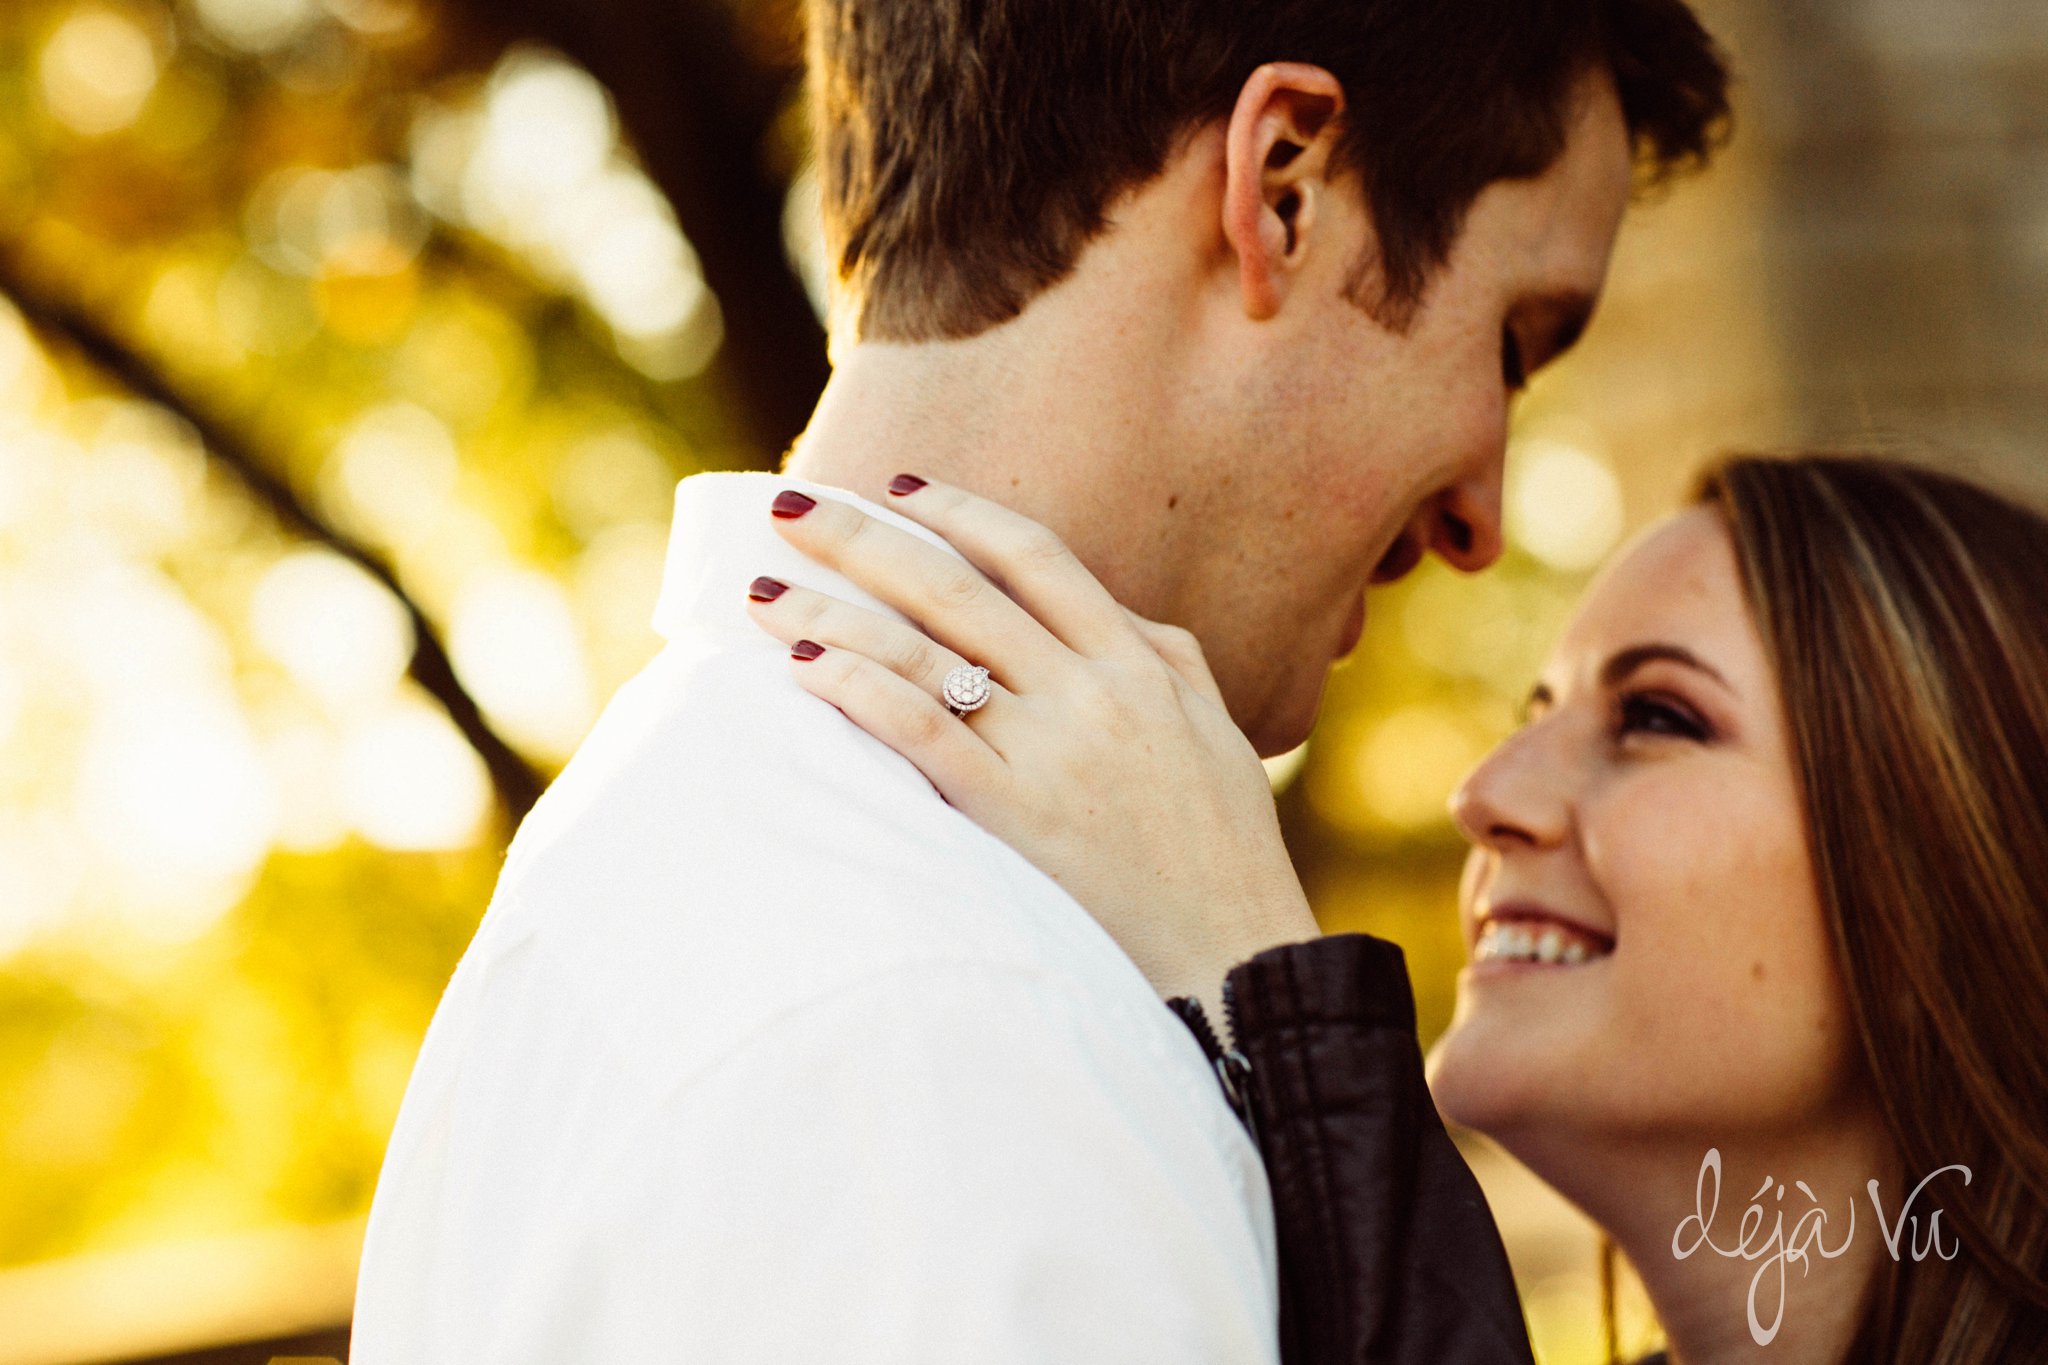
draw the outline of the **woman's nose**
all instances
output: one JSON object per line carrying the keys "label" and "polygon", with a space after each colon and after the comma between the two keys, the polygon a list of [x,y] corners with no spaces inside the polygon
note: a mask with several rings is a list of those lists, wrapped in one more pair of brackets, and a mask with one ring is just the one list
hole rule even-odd
{"label": "woman's nose", "polygon": [[1562,761],[1545,760],[1540,723],[1507,738],[1473,770],[1450,797],[1450,815],[1464,837],[1474,845],[1502,852],[1518,847],[1528,849],[1555,847],[1567,837],[1570,823],[1570,799],[1565,787],[1568,774]]}

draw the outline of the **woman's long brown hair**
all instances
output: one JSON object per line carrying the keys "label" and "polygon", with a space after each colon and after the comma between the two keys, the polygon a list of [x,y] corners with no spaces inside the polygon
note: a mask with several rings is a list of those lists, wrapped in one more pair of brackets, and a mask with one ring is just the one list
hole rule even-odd
{"label": "woman's long brown hair", "polygon": [[1923,1216],[1938,1204],[1955,1260],[1886,1256],[1849,1361],[1871,1365],[1979,1365],[2048,1361],[2048,519],[1969,481],[1888,460],[1849,456],[1729,459],[1702,479],[1698,500],[1721,510],[1731,528],[1750,606],[1775,667],[1803,789],[1816,874],[1873,1090],[1910,1188],[1923,1175],[1957,1162],[1973,1173],[1966,1187],[1953,1173],[1931,1183],[1914,1208]]}

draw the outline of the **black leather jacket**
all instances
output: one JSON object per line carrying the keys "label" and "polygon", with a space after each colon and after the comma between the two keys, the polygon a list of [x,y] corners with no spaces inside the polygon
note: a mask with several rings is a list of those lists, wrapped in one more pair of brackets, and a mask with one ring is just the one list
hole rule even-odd
{"label": "black leather jacket", "polygon": [[1262,1154],[1274,1200],[1280,1273],[1280,1340],[1283,1365],[1534,1365],[1505,1250],[1476,1180],[1446,1132],[1425,1086],[1412,992],[1400,948],[1367,935],[1344,934],[1269,950],[1230,971],[1223,992],[1236,1050],[1226,1054],[1197,1003],[1184,997],[1167,1002],[1195,1033]]}

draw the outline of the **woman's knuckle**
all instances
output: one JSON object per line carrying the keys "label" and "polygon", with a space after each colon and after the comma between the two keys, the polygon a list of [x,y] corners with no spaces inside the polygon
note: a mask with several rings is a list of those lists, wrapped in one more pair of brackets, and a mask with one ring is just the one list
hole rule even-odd
{"label": "woman's knuckle", "polygon": [[941,575],[933,584],[933,594],[940,604],[950,607],[964,607],[972,604],[978,600],[983,590],[983,582],[979,577],[969,572],[961,571]]}
{"label": "woman's knuckle", "polygon": [[934,707],[918,707],[909,716],[905,725],[905,738],[908,743],[917,748],[928,748],[940,742],[944,735],[948,717]]}
{"label": "woman's knuckle", "polygon": [[812,594],[806,593],[794,604],[793,625],[800,627],[814,626],[824,618],[829,609],[829,600],[821,594]]}
{"label": "woman's knuckle", "polygon": [[918,639],[901,640],[894,646],[888,663],[892,670],[902,677],[914,683],[923,684],[931,681],[935,670],[935,658],[929,642]]}
{"label": "woman's knuckle", "polygon": [[1045,568],[1062,564],[1070,555],[1065,543],[1056,533],[1042,526],[1032,526],[1020,532],[1014,553],[1017,559],[1027,566]]}
{"label": "woman's knuckle", "polygon": [[849,508],[852,513],[844,518],[839,537],[839,547],[842,552],[850,550],[869,534],[875,525],[873,519]]}
{"label": "woman's knuckle", "polygon": [[1086,727],[1097,733],[1124,726],[1125,722],[1125,707],[1115,688],[1092,672],[1083,674],[1076,685],[1073,701],[1077,715]]}

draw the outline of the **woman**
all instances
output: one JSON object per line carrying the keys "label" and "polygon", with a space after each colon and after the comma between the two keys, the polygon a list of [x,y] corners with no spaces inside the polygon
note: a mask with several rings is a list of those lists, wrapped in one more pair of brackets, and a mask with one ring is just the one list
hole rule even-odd
{"label": "woman", "polygon": [[[1527,721],[1462,784],[1452,811],[1472,847],[1460,899],[1468,950],[1455,1019],[1431,1058],[1435,1102],[1451,1119],[1485,1132],[1595,1218],[1639,1271],[1680,1365],[1753,1358],[1908,1365],[2048,1360],[2048,652],[2048,520],[1953,478],[1875,460],[1731,460],[1704,480],[1696,504],[1645,532],[1591,587],[1531,695]],[[919,766],[943,795],[1068,886],[1166,994],[1218,998],[1224,978],[1273,1002],[1278,977],[1340,995],[1347,973],[1392,990],[1384,947],[1354,934],[1281,947],[1303,930],[1258,763],[1229,724],[1191,638],[1124,613],[1040,528],[965,493],[908,478],[891,485],[902,512],[945,536],[1026,611],[1000,632],[961,629],[960,564],[929,546],[895,555],[881,534],[833,563],[931,634],[795,589],[753,609],[763,627],[792,644],[795,676]],[[1458,1204],[1396,1187],[1430,1180],[1428,1163],[1333,1162],[1312,1149],[1361,1093],[1402,1089],[1400,1058],[1382,1040],[1283,1053],[1284,1085],[1252,1054],[1246,1082],[1273,1182],[1297,1358],[1383,1357],[1382,1301],[1331,1282],[1368,1261],[1327,1249],[1409,1236],[1387,1212],[1434,1221]],[[964,639],[994,679],[986,705],[949,716],[938,693]],[[1313,1200],[1287,1196],[1299,1171],[1346,1181]],[[780,528],[798,547],[817,547],[801,520]],[[1416,1114],[1376,1134],[1430,1133]]]}

